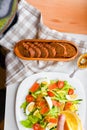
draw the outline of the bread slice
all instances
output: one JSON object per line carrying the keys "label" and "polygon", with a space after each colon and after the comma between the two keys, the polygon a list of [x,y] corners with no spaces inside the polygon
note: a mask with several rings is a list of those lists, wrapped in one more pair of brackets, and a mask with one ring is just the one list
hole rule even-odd
{"label": "bread slice", "polygon": [[39,47],[39,48],[41,51],[41,57],[43,58],[47,58],[48,57],[48,53],[49,53],[46,47],[44,47],[42,43],[35,42],[34,44],[38,47]]}
{"label": "bread slice", "polygon": [[26,39],[22,40],[15,44],[14,49],[15,54],[20,58],[26,60],[46,60],[50,61],[48,60],[59,61],[68,61],[72,60],[76,58],[78,54],[78,47],[73,42],[64,40],[50,40],[34,39]]}
{"label": "bread slice", "polygon": [[76,48],[72,45],[64,42],[64,43],[61,44],[64,46],[65,46],[67,54],[66,55],[67,58],[72,57],[77,53]]}
{"label": "bread slice", "polygon": [[50,58],[54,58],[56,55],[56,51],[55,47],[51,46],[49,43],[44,43],[46,42],[42,43],[44,47],[46,47],[48,51],[49,55],[47,56]]}

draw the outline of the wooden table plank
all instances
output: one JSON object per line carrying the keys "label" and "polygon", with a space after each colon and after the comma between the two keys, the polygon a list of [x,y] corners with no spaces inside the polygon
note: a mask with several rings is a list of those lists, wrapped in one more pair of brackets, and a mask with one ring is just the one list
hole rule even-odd
{"label": "wooden table plank", "polygon": [[51,28],[62,32],[66,32],[82,34],[87,34],[87,0],[27,0],[27,1],[41,11],[43,19],[44,24]]}

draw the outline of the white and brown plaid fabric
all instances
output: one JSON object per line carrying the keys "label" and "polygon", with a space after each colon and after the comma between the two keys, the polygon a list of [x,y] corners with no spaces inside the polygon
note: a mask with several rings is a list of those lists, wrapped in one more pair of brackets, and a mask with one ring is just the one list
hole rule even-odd
{"label": "white and brown plaid fabric", "polygon": [[66,35],[57,31],[49,29],[49,28],[42,23],[41,13],[34,7],[29,4],[24,0],[21,0],[18,6],[18,20],[17,22],[7,33],[0,41],[0,45],[1,45],[6,48],[10,50],[6,57],[6,67],[7,73],[6,82],[6,86],[13,85],[11,84],[19,83],[26,77],[35,73],[41,72],[44,71],[59,71],[67,73],[66,72],[66,67],[68,67],[71,71],[71,64],[75,61],[64,63],[65,64],[61,67],[58,62],[46,61],[24,61],[15,56],[13,50],[15,43],[19,41],[19,40],[26,39],[31,39],[35,38],[42,39],[64,39],[72,41],[74,41],[78,46],[81,51],[87,48],[87,43],[86,45],[84,41],[79,41],[76,39],[69,37]]}

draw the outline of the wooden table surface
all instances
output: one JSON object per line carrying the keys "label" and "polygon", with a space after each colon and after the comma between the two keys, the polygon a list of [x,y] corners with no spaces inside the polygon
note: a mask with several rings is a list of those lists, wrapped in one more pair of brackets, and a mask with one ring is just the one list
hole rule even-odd
{"label": "wooden table surface", "polygon": [[87,0],[27,0],[29,3],[41,11],[42,16],[43,20],[43,23],[52,29],[54,29],[58,31],[65,32],[75,33],[82,34],[87,34]]}

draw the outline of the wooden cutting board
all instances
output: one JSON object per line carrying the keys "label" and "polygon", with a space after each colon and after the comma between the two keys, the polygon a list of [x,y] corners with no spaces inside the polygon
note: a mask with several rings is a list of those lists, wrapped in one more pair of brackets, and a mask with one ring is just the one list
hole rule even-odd
{"label": "wooden cutting board", "polygon": [[41,11],[44,24],[51,28],[52,29],[54,29],[58,31],[65,32],[75,33],[82,34],[87,34],[87,0],[27,0],[27,2],[28,2],[34,6]]}

